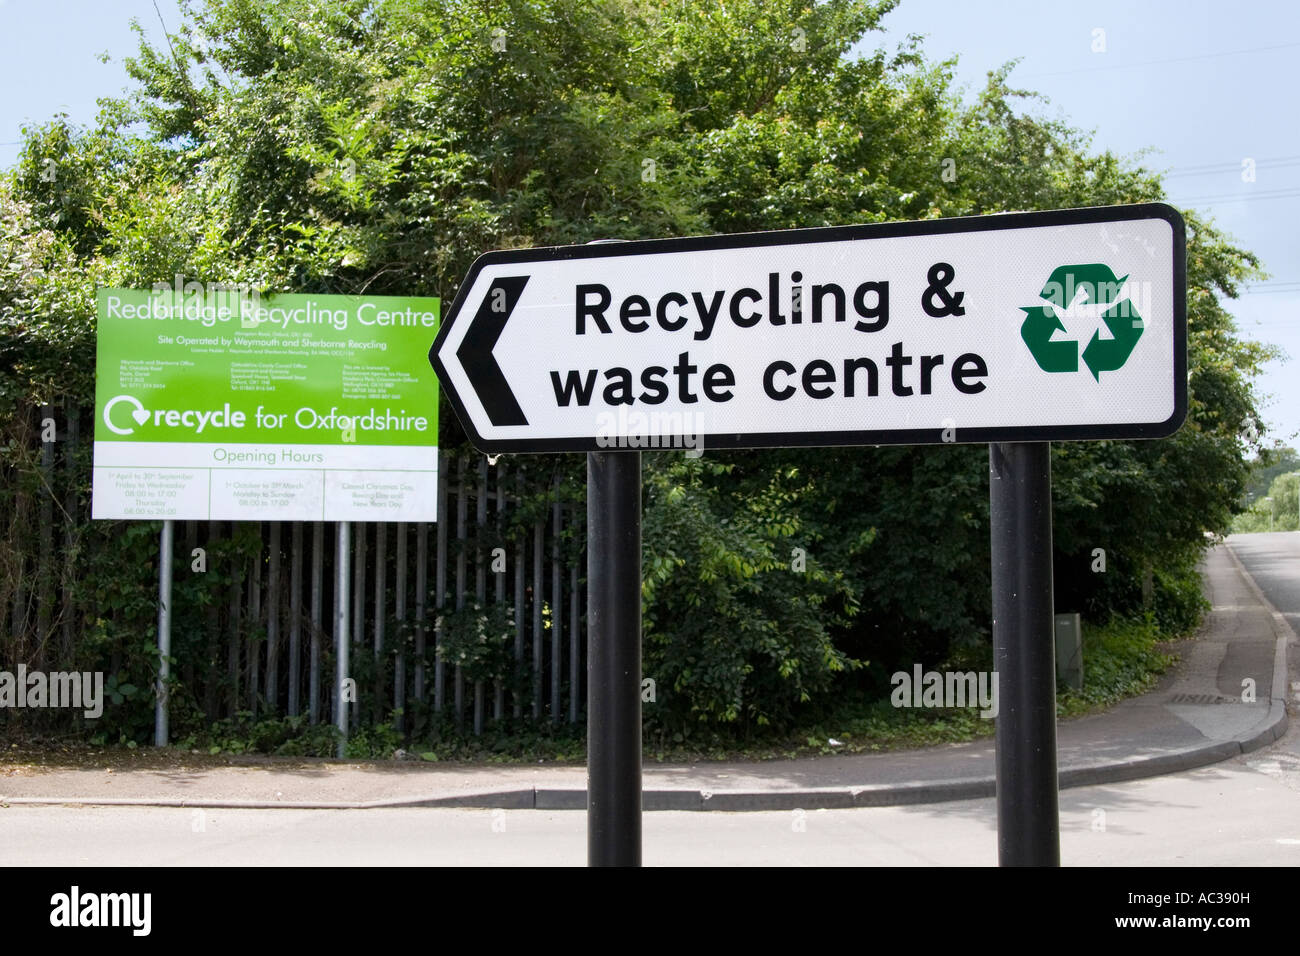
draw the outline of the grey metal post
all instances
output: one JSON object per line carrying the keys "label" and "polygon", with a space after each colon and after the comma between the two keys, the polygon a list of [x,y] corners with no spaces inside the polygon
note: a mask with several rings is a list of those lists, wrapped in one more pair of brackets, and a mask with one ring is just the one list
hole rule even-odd
{"label": "grey metal post", "polygon": [[[425,624],[428,583],[427,574],[428,548],[428,525],[424,522],[417,523],[415,616],[415,659],[413,671],[414,699],[422,701],[425,695],[425,672],[424,659],[426,648],[426,633]],[[438,502],[439,521],[444,520],[441,508],[442,501],[440,496]],[[442,480],[440,471],[438,480],[440,487]]]}
{"label": "grey metal post", "polygon": [[[515,622],[515,633],[514,656],[517,674],[522,674],[524,657],[524,624],[526,581],[526,532],[521,531],[515,543],[516,558],[514,572],[514,600],[513,615]],[[517,682],[512,711],[516,719],[522,718],[523,708],[523,694]],[[522,473],[516,475],[517,508],[522,504],[524,489],[524,481]]]}
{"label": "grey metal post", "polygon": [[591,452],[588,456],[588,863],[592,866],[640,866],[642,857],[641,708],[641,462],[639,451]]}
{"label": "grey metal post", "polygon": [[561,691],[563,635],[563,601],[560,562],[560,538],[562,531],[562,507],[558,499],[559,483],[557,478],[555,485],[556,498],[552,507],[551,588],[551,689],[550,698],[551,722],[558,724],[561,718]]}
{"label": "grey metal post", "polygon": [[374,699],[373,715],[376,725],[382,720],[384,707],[382,699],[386,684],[385,677],[384,656],[387,576],[386,571],[387,524],[381,521],[376,523],[375,554],[374,622],[373,629],[374,640],[373,653],[375,670]]}
{"label": "grey metal post", "polygon": [[[50,632],[51,611],[54,600],[55,575],[52,570],[54,549],[54,441],[42,441],[41,446],[40,466],[44,488],[40,496],[40,529],[37,570],[37,630],[39,637],[36,653],[37,668],[45,668],[47,640]],[[57,441],[58,434],[53,405],[47,404],[42,406],[42,439],[47,425],[53,426]]]}
{"label": "grey metal post", "polygon": [[174,525],[171,519],[163,521],[160,533],[159,572],[159,602],[157,624],[157,643],[159,654],[159,665],[156,692],[155,727],[155,745],[161,747],[167,746],[169,739],[169,718],[168,681],[170,674],[171,619]]}
{"label": "grey metal post", "polygon": [[297,716],[300,710],[301,656],[300,638],[301,628],[301,593],[303,550],[302,522],[293,522],[291,534],[291,550],[292,558],[290,580],[290,600],[288,646],[289,661],[288,670],[288,712],[290,716]]}
{"label": "grey metal post", "polygon": [[[506,498],[504,487],[506,465],[500,463],[497,467],[496,482],[496,527],[501,530],[506,506]],[[494,682],[493,719],[499,721],[504,718],[504,706],[505,696],[504,677],[498,677]],[[494,600],[497,605],[505,605],[505,571],[494,572]],[[498,541],[504,540],[498,537]]]}
{"label": "grey metal post", "polygon": [[350,522],[339,522],[337,526],[337,545],[336,549],[334,634],[336,646],[335,719],[339,734],[337,746],[337,755],[340,759],[345,756],[349,722],[349,716],[345,694],[345,681],[349,675],[349,584],[351,549],[349,545]]}
{"label": "grey metal post", "polygon": [[[205,624],[206,633],[205,664],[205,684],[203,706],[205,716],[209,722],[217,720],[219,712],[218,694],[219,690],[218,669],[219,665],[220,635],[219,621],[220,609],[216,593],[207,608]],[[210,521],[205,546],[209,555],[213,554],[221,538],[222,523],[218,521]]]}
{"label": "grey metal post", "polygon": [[[487,521],[488,465],[486,457],[479,461],[479,481],[476,500],[476,527],[475,548],[476,560],[475,583],[475,595],[481,613],[486,611],[486,563],[487,555],[482,546]],[[482,735],[485,705],[485,683],[480,679],[474,683],[474,735]]]}
{"label": "grey metal post", "polygon": [[[570,623],[569,627],[570,661],[569,673],[570,679],[569,708],[569,722],[574,724],[578,722],[579,698],[581,687],[581,646],[579,629],[580,607],[580,592],[578,559],[573,557],[570,564]],[[572,523],[577,524],[571,509],[570,519]]]}
{"label": "grey metal post", "polygon": [[[239,638],[241,623],[242,578],[240,576],[240,570],[237,566],[232,568],[232,577],[229,593],[227,668],[229,680],[228,716],[235,718],[239,710],[239,677],[241,660]],[[231,522],[231,539],[233,543],[238,538],[238,523]]]}
{"label": "grey metal post", "polygon": [[[466,460],[462,456],[457,463],[457,502],[456,513],[458,554],[457,552],[455,585],[456,589],[455,606],[457,611],[464,609],[467,580],[467,513]],[[464,713],[464,674],[462,665],[456,664],[454,668],[453,684],[454,710],[454,723],[457,730],[463,725]]]}
{"label": "grey metal post", "polygon": [[405,636],[402,629],[406,621],[407,599],[407,562],[408,531],[406,522],[399,522],[396,526],[397,537],[395,559],[395,616],[399,629],[395,659],[393,694],[393,706],[396,713],[395,726],[400,731],[404,729],[406,686]]}
{"label": "grey metal post", "polygon": [[[366,599],[367,542],[368,522],[355,522],[355,527],[350,528],[354,554],[351,569],[353,583],[352,596],[352,625],[350,633],[351,640],[357,644],[359,653],[364,639],[364,622]],[[359,728],[360,722],[359,688],[357,688],[358,702],[350,713],[352,728]]]}
{"label": "grey metal post", "polygon": [[[10,633],[17,639],[26,631],[28,618],[28,602],[25,594],[27,575],[25,568],[26,562],[25,554],[21,551],[13,556],[13,565],[9,572],[12,579]],[[15,493],[11,514],[15,523],[26,519],[29,496],[20,484]],[[25,428],[30,422],[30,408],[25,404],[21,404],[17,412],[20,424]]]}
{"label": "grey metal post", "polygon": [[[436,653],[441,644],[443,633],[440,625],[446,600],[448,533],[449,492],[445,476],[445,470],[440,468],[438,481],[440,498],[437,512],[439,517],[436,525],[435,554],[435,603],[436,607],[434,637]],[[441,714],[445,701],[445,672],[444,661],[437,655],[434,662],[434,708]]]}
{"label": "grey metal post", "polygon": [[310,723],[315,724],[320,721],[320,679],[321,661],[323,566],[324,535],[323,522],[313,522],[313,540],[311,582],[309,684],[308,702]]}
{"label": "grey metal post", "polygon": [[996,785],[999,861],[1002,866],[1060,866],[1054,648],[1053,561],[1049,443],[990,443],[990,498],[994,666],[998,687],[999,712],[996,719]]}
{"label": "grey metal post", "polygon": [[544,602],[543,589],[543,547],[544,523],[540,520],[534,523],[533,546],[533,672],[532,677],[533,699],[533,717],[535,721],[540,721],[542,713],[544,689],[544,643],[542,611]]}
{"label": "grey metal post", "polygon": [[[77,496],[76,450],[79,434],[79,409],[69,400],[65,405],[65,416],[67,421],[66,440],[64,448],[65,479],[64,504],[64,581],[73,581],[75,562],[73,545],[75,530],[78,521]],[[72,596],[72,588],[64,587],[62,591],[62,651],[64,660],[71,660],[74,646],[74,634],[73,623],[76,605]]]}
{"label": "grey metal post", "polygon": [[279,633],[281,610],[280,566],[281,560],[281,523],[273,520],[270,524],[270,539],[268,565],[267,596],[267,641],[265,697],[271,716],[278,716],[279,646]]}
{"label": "grey metal post", "polygon": [[250,629],[248,637],[248,664],[247,685],[248,707],[256,717],[259,700],[259,682],[260,648],[256,641],[256,635],[261,622],[261,602],[263,551],[262,525],[259,521],[255,526],[257,543],[256,558],[253,564],[252,573],[249,577],[248,614]]}

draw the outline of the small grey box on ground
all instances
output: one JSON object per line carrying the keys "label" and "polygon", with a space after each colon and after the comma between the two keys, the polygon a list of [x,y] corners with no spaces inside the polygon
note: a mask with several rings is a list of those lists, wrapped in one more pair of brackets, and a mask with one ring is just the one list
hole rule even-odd
{"label": "small grey box on ground", "polygon": [[1056,673],[1058,684],[1067,686],[1077,691],[1082,689],[1083,682],[1082,640],[1080,613],[1055,614],[1054,622]]}

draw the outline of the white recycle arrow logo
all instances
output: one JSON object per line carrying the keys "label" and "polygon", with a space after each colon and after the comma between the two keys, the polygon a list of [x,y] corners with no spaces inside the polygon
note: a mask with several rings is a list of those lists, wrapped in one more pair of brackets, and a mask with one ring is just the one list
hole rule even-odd
{"label": "white recycle arrow logo", "polygon": [[120,428],[113,423],[111,415],[113,409],[118,403],[125,402],[134,406],[131,416],[138,425],[142,425],[148,421],[150,414],[144,407],[140,401],[129,395],[118,395],[111,399],[105,404],[103,412],[103,420],[106,427],[112,432],[119,435],[132,435],[136,429],[130,427],[126,428]]}

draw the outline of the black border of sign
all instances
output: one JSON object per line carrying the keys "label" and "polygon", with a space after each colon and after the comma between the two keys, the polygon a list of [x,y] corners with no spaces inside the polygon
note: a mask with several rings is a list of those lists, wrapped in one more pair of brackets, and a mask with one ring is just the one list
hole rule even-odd
{"label": "black border of sign", "polygon": [[[480,255],[472,265],[430,349],[429,359],[472,444],[482,452],[495,454],[634,450],[632,445],[600,446],[595,438],[541,438],[486,440],[477,432],[438,355],[482,269],[489,265],[618,257],[690,251],[958,233],[1161,218],[1173,228],[1174,364],[1175,409],[1170,419],[1157,423],[955,429],[954,443],[1022,442],[1117,439],[1150,439],[1168,437],[1180,428],[1187,414],[1186,233],[1183,217],[1175,208],[1163,203],[1138,204],[817,228],[494,251]],[[941,444],[943,427],[925,429],[783,433],[726,433],[698,436],[704,450],[800,447],[864,446]],[[648,444],[636,450],[657,450]]]}

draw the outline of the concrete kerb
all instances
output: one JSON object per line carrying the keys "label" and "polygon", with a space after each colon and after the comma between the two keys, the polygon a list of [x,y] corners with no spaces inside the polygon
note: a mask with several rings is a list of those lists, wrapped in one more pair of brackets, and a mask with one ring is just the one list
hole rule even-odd
{"label": "concrete kerb", "polygon": [[1273,656],[1273,687],[1270,694],[1274,704],[1282,704],[1282,734],[1275,735],[1274,740],[1286,732],[1287,683],[1290,678],[1287,673],[1287,642],[1296,640],[1296,632],[1291,629],[1291,623],[1273,604],[1255,581],[1230,544],[1225,541],[1223,545],[1251,592],[1257,601],[1273,615],[1273,630],[1278,636],[1278,643]]}
{"label": "concrete kerb", "polygon": [[[644,811],[722,811],[726,812],[837,809],[915,805],[994,797],[997,788],[994,777],[852,787],[767,790],[684,790],[648,789],[643,792]],[[32,797],[0,798],[3,805],[134,806],[216,809],[358,810],[388,808],[528,809],[556,811],[586,809],[586,790],[535,787],[503,789],[451,795],[350,802],[331,802],[130,798],[98,798],[84,799]],[[1275,700],[1262,727],[1232,740],[1211,742],[1176,752],[1114,761],[1100,766],[1067,768],[1058,775],[1061,790],[1135,780],[1204,767],[1250,752],[1271,743],[1285,733],[1287,720],[1284,704]]]}
{"label": "concrete kerb", "polygon": [[[644,811],[722,811],[726,812],[837,809],[915,805],[994,797],[996,790],[994,777],[834,788],[717,791],[648,789],[643,792]],[[29,797],[0,799],[4,805],[139,806],[215,809],[359,810],[389,808],[528,809],[556,811],[587,809],[585,789],[514,788],[462,794],[351,802],[331,802],[130,798],[98,798],[84,799]],[[1228,741],[1218,741],[1172,753],[1121,760],[1097,766],[1068,768],[1058,775],[1061,790],[1135,780],[1209,766],[1267,745],[1286,733],[1287,719],[1284,705],[1274,700],[1263,727]]]}
{"label": "concrete kerb", "polygon": [[[645,811],[723,811],[727,812],[835,809],[916,805],[993,797],[997,789],[994,777],[849,787],[763,790],[727,790],[645,789],[642,804]],[[333,802],[128,798],[100,798],[82,799],[31,797],[0,799],[4,805],[137,806],[215,809],[254,809],[355,810],[393,808],[529,809],[553,811],[586,810],[586,789],[533,787],[492,790],[448,795],[351,802]],[[1120,760],[1096,766],[1068,768],[1058,775],[1061,790],[1135,780],[1209,766],[1263,747],[1286,732],[1286,709],[1275,700],[1263,727],[1233,740],[1212,742],[1172,753]]]}
{"label": "concrete kerb", "polygon": [[[829,788],[734,790],[644,789],[644,811],[779,811],[915,805],[994,797],[996,790],[995,778],[983,778]],[[1287,621],[1265,596],[1228,544],[1224,548],[1260,604],[1270,612],[1277,637],[1269,713],[1262,724],[1229,740],[1214,741],[1169,753],[1120,759],[1105,764],[1069,768],[1058,773],[1061,790],[1128,781],[1200,768],[1257,750],[1282,737],[1289,726],[1286,705],[1288,685],[1287,645],[1297,637]],[[578,788],[527,787],[494,789],[456,794],[363,801],[278,801],[223,799],[0,797],[0,805],[113,806],[141,806],[195,809],[253,809],[356,810],[390,808],[437,808],[586,810],[586,790]]]}

